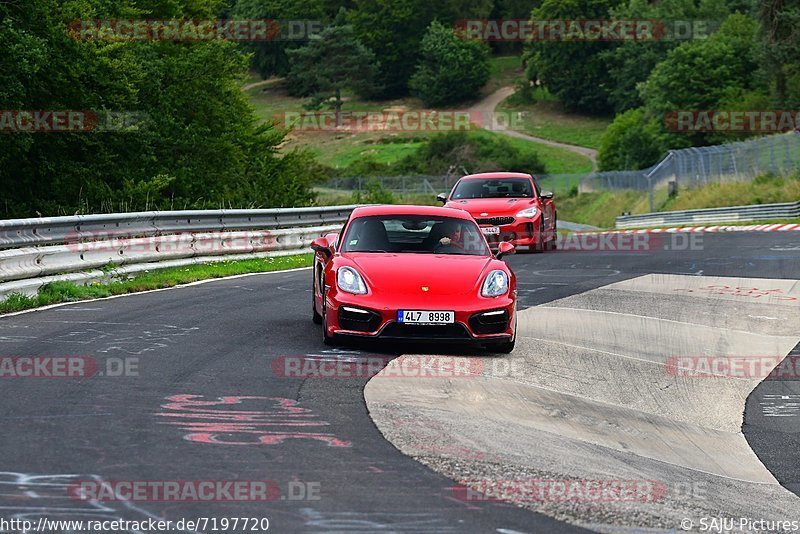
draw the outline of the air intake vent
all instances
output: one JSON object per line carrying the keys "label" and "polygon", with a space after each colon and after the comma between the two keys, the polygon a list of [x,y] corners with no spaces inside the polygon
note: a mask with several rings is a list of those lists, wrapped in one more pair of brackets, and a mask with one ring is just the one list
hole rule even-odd
{"label": "air intake vent", "polygon": [[513,217],[492,217],[488,218],[477,218],[476,220],[478,224],[483,225],[490,225],[499,226],[513,224],[516,218]]}

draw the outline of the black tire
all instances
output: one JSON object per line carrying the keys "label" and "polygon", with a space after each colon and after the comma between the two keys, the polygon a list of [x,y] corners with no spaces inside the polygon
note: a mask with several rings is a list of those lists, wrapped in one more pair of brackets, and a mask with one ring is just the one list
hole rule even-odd
{"label": "black tire", "polygon": [[534,245],[529,248],[532,253],[541,253],[545,250],[545,246],[544,237],[542,231],[542,224],[540,219],[538,231],[537,232],[538,237]]}
{"label": "black tire", "polygon": [[315,273],[312,278],[312,317],[313,323],[318,325],[322,324],[323,320],[322,316],[317,312],[316,307],[315,297],[316,289],[316,283],[317,277],[316,270],[315,268]]}
{"label": "black tire", "polygon": [[337,345],[335,337],[328,335],[327,328],[327,313],[325,303],[325,296],[323,292],[322,299],[322,312],[321,316],[322,332],[322,340],[324,345],[329,346],[333,346]]}
{"label": "black tire", "polygon": [[510,341],[495,342],[486,344],[485,347],[489,352],[496,353],[508,354],[512,352],[515,347],[518,322],[515,315],[514,334]]}
{"label": "black tire", "polygon": [[323,319],[321,315],[317,312],[316,307],[315,300],[315,296],[312,291],[312,320],[314,324],[321,325],[323,321]]}
{"label": "black tire", "polygon": [[554,217],[552,239],[546,242],[545,249],[549,251],[556,250],[557,248],[557,217]]}
{"label": "black tire", "polygon": [[495,353],[509,354],[514,350],[515,346],[515,338],[510,341],[504,342],[497,342],[486,345],[486,349],[490,352]]}

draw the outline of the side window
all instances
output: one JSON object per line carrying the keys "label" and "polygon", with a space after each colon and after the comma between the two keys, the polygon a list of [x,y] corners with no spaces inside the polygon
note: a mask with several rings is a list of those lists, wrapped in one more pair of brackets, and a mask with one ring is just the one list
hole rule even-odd
{"label": "side window", "polygon": [[537,198],[541,196],[541,189],[538,183],[538,181],[534,180],[533,181],[536,193],[536,196]]}
{"label": "side window", "polygon": [[335,244],[334,245],[334,250],[339,251],[340,245],[341,243],[348,225],[350,223],[351,217],[348,217],[339,233]]}

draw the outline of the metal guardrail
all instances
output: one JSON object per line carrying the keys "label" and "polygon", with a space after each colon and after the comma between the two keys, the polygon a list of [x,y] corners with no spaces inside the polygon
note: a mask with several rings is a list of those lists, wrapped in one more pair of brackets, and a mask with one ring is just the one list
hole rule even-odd
{"label": "metal guardrail", "polygon": [[[314,238],[339,230],[356,205],[307,208],[279,209],[148,212],[5,220],[0,221],[0,271],[0,298],[13,292],[32,293],[45,282],[63,277],[88,283],[107,273],[101,269],[131,273],[140,267],[163,262],[173,265],[195,263],[203,259],[230,259],[278,256],[304,251]],[[83,276],[87,271],[100,269],[95,276]]]}
{"label": "metal guardrail", "polygon": [[343,223],[356,205],[323,207],[244,210],[210,210],[143,212],[115,214],[86,215],[8,220],[0,220],[0,249],[64,243],[68,241],[94,240],[104,235],[118,237],[135,237],[170,234],[185,232],[219,231],[286,228]]}
{"label": "metal guardrail", "polygon": [[681,224],[743,222],[764,220],[800,218],[800,201],[796,202],[715,208],[662,212],[657,212],[639,215],[620,216],[616,218],[616,229],[639,228],[662,225]]}

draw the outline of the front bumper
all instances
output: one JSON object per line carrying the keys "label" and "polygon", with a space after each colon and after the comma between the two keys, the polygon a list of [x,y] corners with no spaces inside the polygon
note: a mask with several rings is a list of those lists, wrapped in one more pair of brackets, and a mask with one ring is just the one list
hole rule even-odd
{"label": "front bumper", "polygon": [[[328,325],[328,335],[391,340],[460,343],[484,343],[498,341],[508,341],[513,338],[516,309],[515,299],[508,295],[494,299],[482,298],[470,305],[450,303],[435,306],[415,298],[409,298],[407,303],[399,296],[397,300],[402,306],[383,307],[370,305],[369,297],[353,296],[340,293],[341,298],[330,298],[327,303]],[[455,312],[455,323],[442,325],[421,325],[400,323],[396,320],[399,309],[416,309]]]}
{"label": "front bumper", "polygon": [[[540,216],[532,219],[522,218],[515,219],[513,223],[509,224],[499,225],[499,234],[484,234],[491,248],[495,251],[501,242],[509,242],[516,246],[530,246],[534,245],[540,241],[539,230],[540,226]],[[479,224],[482,229],[495,227],[491,224]]]}

